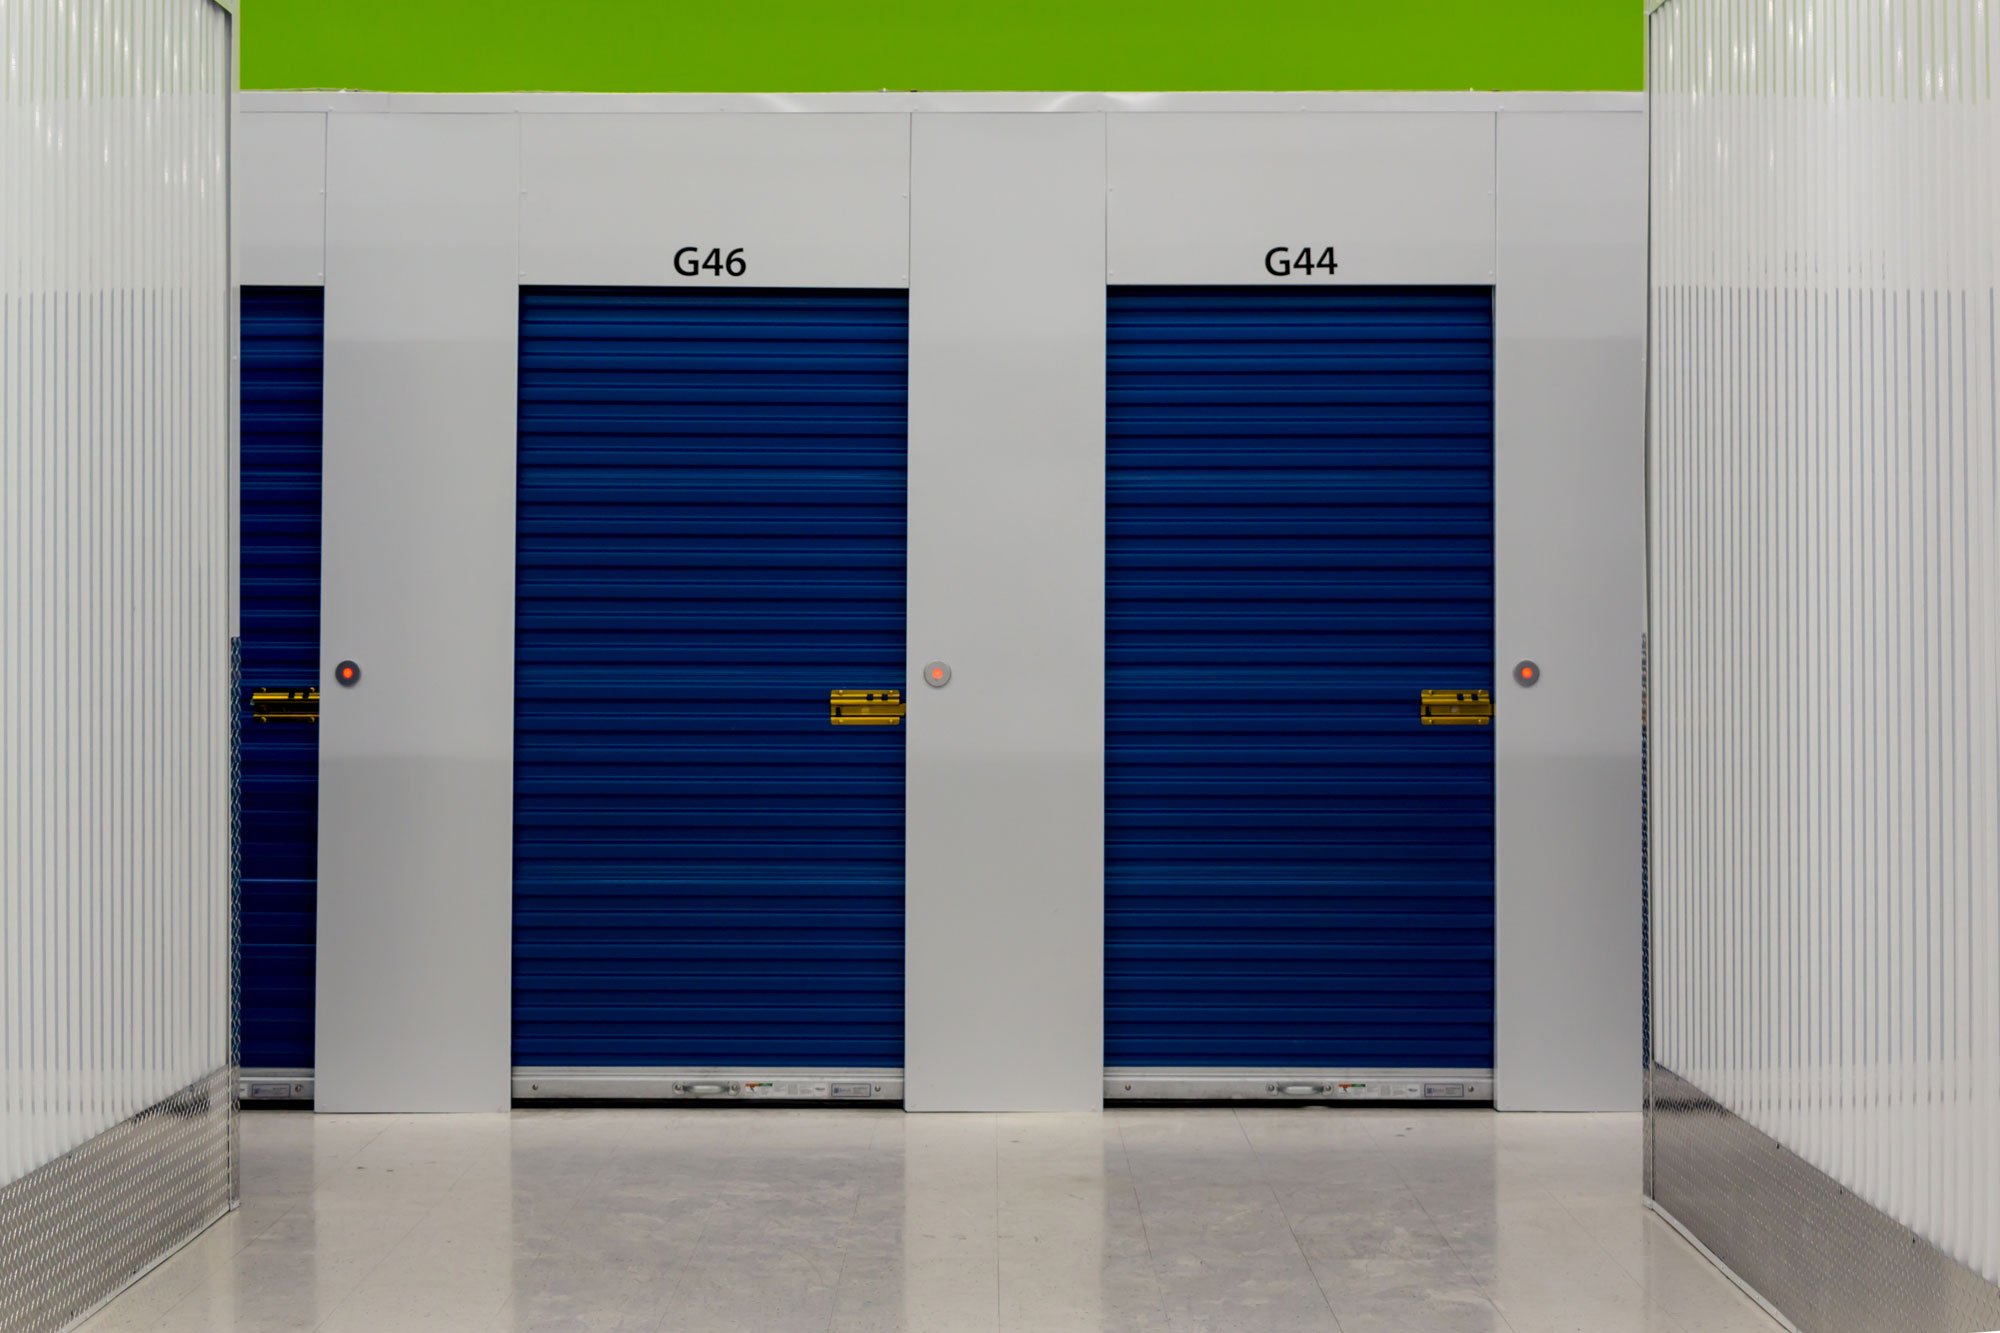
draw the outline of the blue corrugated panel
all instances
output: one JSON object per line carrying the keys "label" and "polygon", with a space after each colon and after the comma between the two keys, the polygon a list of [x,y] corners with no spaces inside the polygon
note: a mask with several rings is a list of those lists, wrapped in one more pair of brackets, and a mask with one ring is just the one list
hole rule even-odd
{"label": "blue corrugated panel", "polygon": [[521,302],[515,770],[515,1064],[899,1067],[902,1058],[903,730],[828,725],[830,689],[900,688],[904,677],[907,300],[902,292],[675,289],[524,289]]}
{"label": "blue corrugated panel", "polygon": [[1116,1066],[1490,1067],[1492,1062],[1493,740],[1490,728],[1421,726],[1419,691],[1493,684],[1493,381],[1490,296],[1482,289],[1113,288],[1109,302],[1107,750],[1107,1063]]}
{"label": "blue corrugated panel", "polygon": [[248,693],[255,688],[307,688],[317,684],[319,659],[322,372],[322,290],[317,288],[245,288],[241,292],[241,765],[241,1062],[247,1068],[304,1068],[313,1066],[316,887],[318,726],[304,723],[255,722]]}

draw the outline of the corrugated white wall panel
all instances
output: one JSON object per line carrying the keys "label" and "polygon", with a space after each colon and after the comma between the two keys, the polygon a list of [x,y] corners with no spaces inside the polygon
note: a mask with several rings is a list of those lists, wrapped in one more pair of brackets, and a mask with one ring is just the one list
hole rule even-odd
{"label": "corrugated white wall panel", "polygon": [[198,0],[0,0],[0,1185],[12,1180],[230,1063],[229,664],[231,626],[230,322],[227,177],[231,15]]}
{"label": "corrugated white wall panel", "polygon": [[1987,1278],[2000,1280],[2000,562],[1996,557],[2000,230],[2000,111],[1993,100],[2000,22],[1991,0],[1670,0],[1649,17],[1653,189],[1651,459],[1654,1056],[1722,1104]]}

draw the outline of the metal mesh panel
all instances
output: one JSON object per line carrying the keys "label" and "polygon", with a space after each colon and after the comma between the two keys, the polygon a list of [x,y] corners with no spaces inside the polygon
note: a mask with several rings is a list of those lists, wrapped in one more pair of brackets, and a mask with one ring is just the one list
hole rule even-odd
{"label": "metal mesh panel", "polygon": [[1640,854],[1641,920],[1641,1060],[1646,1076],[1643,1084],[1646,1112],[1642,1161],[1643,1187],[1649,1198],[1653,1192],[1653,1122],[1651,1114],[1653,1083],[1650,1074],[1652,1066],[1652,1005],[1653,1001],[1650,812],[1651,786],[1649,768],[1650,731],[1649,692],[1650,643],[1648,636],[1642,633],[1640,649]]}
{"label": "metal mesh panel", "polygon": [[230,644],[229,706],[229,1004],[228,1009],[230,1094],[227,1100],[231,1122],[227,1143],[230,1156],[229,1200],[233,1204],[241,1199],[241,1156],[237,1149],[234,1119],[239,1110],[236,1089],[241,1066],[242,969],[241,964],[242,912],[241,873],[242,824],[241,774],[241,745],[242,645],[240,636],[232,636]]}
{"label": "metal mesh panel", "polygon": [[1652,1014],[1650,845],[1648,701],[1649,678],[1648,641],[1642,634],[1640,650],[1640,856],[1641,920],[1642,926],[1640,963],[1642,984],[1641,1047],[1642,1067],[1650,1066],[1652,1053],[1651,1038]]}
{"label": "metal mesh panel", "polygon": [[241,963],[241,879],[242,838],[241,763],[241,709],[236,705],[241,696],[241,638],[231,638],[229,694],[231,703],[229,711],[229,772],[230,998],[229,1051],[231,1066],[240,1066],[242,969]]}

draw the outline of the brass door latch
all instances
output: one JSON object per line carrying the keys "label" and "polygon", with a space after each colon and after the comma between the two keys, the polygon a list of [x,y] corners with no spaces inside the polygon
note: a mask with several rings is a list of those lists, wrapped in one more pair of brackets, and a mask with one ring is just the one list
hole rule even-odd
{"label": "brass door latch", "polygon": [[319,690],[311,687],[299,689],[252,689],[251,698],[253,719],[259,722],[295,722],[316,723],[319,718]]}
{"label": "brass door latch", "polygon": [[869,690],[835,689],[829,695],[830,721],[832,725],[900,726],[906,711],[900,690]]}
{"label": "brass door latch", "polygon": [[1422,725],[1490,725],[1493,717],[1493,703],[1489,690],[1422,690],[1421,695],[1420,713]]}

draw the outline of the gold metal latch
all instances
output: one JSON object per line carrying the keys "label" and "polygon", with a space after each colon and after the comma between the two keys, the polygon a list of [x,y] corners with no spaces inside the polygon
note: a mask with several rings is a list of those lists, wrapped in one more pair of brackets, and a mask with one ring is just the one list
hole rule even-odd
{"label": "gold metal latch", "polygon": [[1493,717],[1493,703],[1489,690],[1422,690],[1421,695],[1421,720],[1423,725],[1490,725]]}
{"label": "gold metal latch", "polygon": [[901,724],[905,714],[905,707],[900,690],[868,690],[834,689],[829,696],[830,719],[831,725],[896,726]]}
{"label": "gold metal latch", "polygon": [[297,722],[316,723],[319,719],[319,692],[317,688],[287,689],[266,689],[253,689],[251,696],[253,718],[259,722]]}

